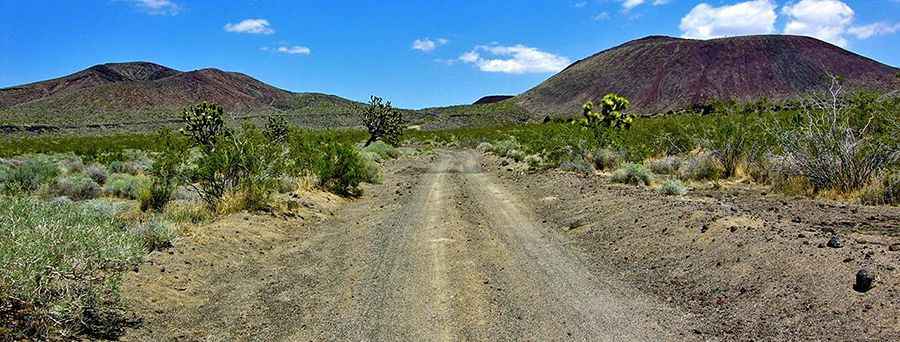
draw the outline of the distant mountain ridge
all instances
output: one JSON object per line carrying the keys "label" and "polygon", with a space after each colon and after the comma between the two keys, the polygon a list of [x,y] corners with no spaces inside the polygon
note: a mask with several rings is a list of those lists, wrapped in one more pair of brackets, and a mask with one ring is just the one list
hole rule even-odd
{"label": "distant mountain ridge", "polygon": [[312,93],[295,93],[272,86],[241,73],[224,71],[210,68],[184,72],[149,62],[130,62],[96,65],[69,75],[49,80],[0,89],[0,116],[3,124],[24,125],[37,124],[69,127],[105,125],[125,125],[135,123],[168,122],[177,119],[182,109],[189,105],[205,101],[221,104],[231,115],[250,116],[264,114],[287,115],[302,124],[316,127],[349,126],[355,125],[355,115],[362,104],[332,95]]}
{"label": "distant mountain ridge", "polygon": [[722,100],[749,101],[765,98],[775,101],[789,99],[817,90],[827,84],[827,74],[841,75],[848,87],[889,91],[898,87],[898,69],[810,37],[782,35],[759,35],[705,40],[684,39],[662,36],[651,36],[627,42],[578,61],[542,83],[511,100],[531,113],[576,114],[585,101],[597,100],[607,93],[614,92],[630,98],[633,112],[644,114],[658,114]]}

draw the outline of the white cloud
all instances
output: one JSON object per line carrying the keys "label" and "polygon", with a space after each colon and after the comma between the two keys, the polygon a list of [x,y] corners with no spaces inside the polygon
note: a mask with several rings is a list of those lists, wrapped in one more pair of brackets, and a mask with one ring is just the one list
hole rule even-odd
{"label": "white cloud", "polygon": [[[473,50],[465,53],[459,57],[459,61],[476,65],[482,71],[514,74],[535,73],[548,73],[561,71],[571,63],[568,58],[546,52],[519,44],[512,46],[501,46],[497,45],[487,46],[478,46]],[[495,58],[485,58],[478,51],[486,52]]]}
{"label": "white cloud", "polygon": [[859,39],[867,39],[874,36],[892,34],[900,30],[900,22],[892,24],[884,22],[877,22],[872,24],[860,26],[855,26],[848,29],[847,32]]}
{"label": "white cloud", "polygon": [[228,23],[224,26],[225,31],[238,33],[261,34],[271,34],[275,32],[270,26],[269,20],[263,19],[245,19],[236,24]]}
{"label": "white cloud", "polygon": [[847,46],[847,39],[843,36],[854,19],[854,11],[844,2],[837,0],[801,0],[795,3],[787,5],[782,8],[782,13],[788,17],[789,21],[785,27],[784,33],[809,36],[824,40],[839,46]]}
{"label": "white cloud", "polygon": [[[647,0],[621,0],[623,9],[626,12],[647,2]],[[664,5],[670,2],[672,0],[654,0],[651,5],[655,6]]]}
{"label": "white cloud", "polygon": [[646,1],[644,0],[623,0],[622,6],[625,10],[629,10],[642,4]]}
{"label": "white cloud", "polygon": [[274,50],[277,52],[286,54],[297,55],[310,55],[312,50],[307,47],[301,46],[281,46]]}
{"label": "white cloud", "polygon": [[686,16],[681,19],[680,27],[683,37],[690,38],[707,39],[721,37],[755,34],[775,33],[775,23],[777,16],[775,11],[776,5],[770,0],[753,0],[719,7],[714,7],[705,3],[701,3],[694,7]]}
{"label": "white cloud", "polygon": [[181,8],[179,5],[172,1],[168,0],[131,0],[133,3],[145,11],[149,14],[154,15],[176,15],[180,12]]}
{"label": "white cloud", "polygon": [[424,38],[420,39],[415,39],[412,44],[412,49],[418,50],[424,52],[430,52],[434,50],[439,46],[446,45],[449,41],[444,38],[439,38],[435,40],[428,38]]}
{"label": "white cloud", "polygon": [[580,1],[573,4],[573,7],[578,8],[582,8],[586,6],[588,4],[587,1]]}
{"label": "white cloud", "polygon": [[596,21],[604,21],[610,19],[611,17],[609,13],[604,11],[604,12],[599,13],[592,17],[593,20]]}

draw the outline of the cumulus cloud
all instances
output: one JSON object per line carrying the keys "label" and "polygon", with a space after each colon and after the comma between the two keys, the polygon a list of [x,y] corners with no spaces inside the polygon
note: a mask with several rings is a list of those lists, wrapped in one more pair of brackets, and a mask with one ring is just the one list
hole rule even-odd
{"label": "cumulus cloud", "polygon": [[784,29],[784,33],[809,36],[824,40],[839,46],[847,46],[847,40],[844,35],[854,19],[854,11],[844,2],[837,0],[801,0],[795,3],[787,5],[782,8],[782,13],[790,19]]}
{"label": "cumulus cloud", "polygon": [[176,15],[180,12],[181,8],[178,4],[172,1],[168,0],[131,0],[131,2],[149,14],[154,15]]}
{"label": "cumulus cloud", "polygon": [[439,46],[446,45],[449,41],[444,38],[439,38],[435,40],[428,38],[424,38],[420,39],[415,39],[412,44],[412,49],[417,50],[424,52],[430,52],[434,50]]}
{"label": "cumulus cloud", "polygon": [[716,7],[705,3],[701,3],[695,6],[686,16],[681,19],[680,27],[683,37],[688,38],[707,39],[721,37],[755,34],[775,33],[776,5],[770,0],[754,0]]}
{"label": "cumulus cloud", "polygon": [[878,22],[872,24],[860,26],[856,26],[849,28],[847,32],[859,39],[867,39],[874,36],[892,34],[900,30],[900,22],[892,24],[884,22]]}
{"label": "cumulus cloud", "polygon": [[269,20],[263,19],[245,19],[236,24],[228,23],[224,26],[225,31],[237,33],[260,34],[271,34],[275,32],[270,26]]}
{"label": "cumulus cloud", "polygon": [[[512,46],[501,46],[497,45],[485,46],[478,46],[474,49],[461,55],[458,59],[463,62],[475,65],[482,71],[513,74],[536,73],[548,73],[559,72],[571,63],[568,58],[546,52],[519,44]],[[489,58],[482,56],[482,52],[488,54]]]}

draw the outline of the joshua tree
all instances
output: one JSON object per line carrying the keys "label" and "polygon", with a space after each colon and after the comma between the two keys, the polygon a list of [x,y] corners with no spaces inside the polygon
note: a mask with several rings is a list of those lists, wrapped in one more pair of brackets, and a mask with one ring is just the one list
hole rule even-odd
{"label": "joshua tree", "polygon": [[611,93],[604,96],[601,100],[598,107],[599,111],[594,111],[595,104],[589,100],[583,107],[584,122],[590,126],[600,126],[608,128],[623,129],[628,129],[633,121],[633,116],[624,112],[630,104],[628,99],[617,94]]}
{"label": "joshua tree", "polygon": [[398,145],[403,131],[403,123],[402,114],[398,111],[393,109],[390,102],[384,102],[380,97],[372,96],[369,104],[363,113],[362,120],[368,131],[370,136],[364,146],[368,146],[377,140],[381,140],[392,145]]}
{"label": "joshua tree", "polygon": [[189,137],[192,142],[208,151],[213,150],[221,135],[226,132],[223,117],[224,111],[222,107],[211,103],[203,102],[199,104],[190,106],[183,111],[182,118],[186,123],[185,127],[180,131],[185,135]]}

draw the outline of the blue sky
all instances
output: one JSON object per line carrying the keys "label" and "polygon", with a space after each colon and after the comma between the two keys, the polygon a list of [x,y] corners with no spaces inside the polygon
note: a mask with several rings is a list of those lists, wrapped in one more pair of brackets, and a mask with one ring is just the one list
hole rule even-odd
{"label": "blue sky", "polygon": [[468,103],[486,94],[517,94],[534,86],[571,62],[632,39],[654,34],[700,38],[762,33],[790,33],[816,36],[893,66],[900,66],[900,0],[762,0],[740,1],[698,0],[452,1],[224,1],[164,0],[0,1],[0,88],[65,75],[98,63],[148,60],[184,71],[212,67],[244,73],[288,90],[325,92],[361,101],[376,93],[402,107],[411,108]]}

